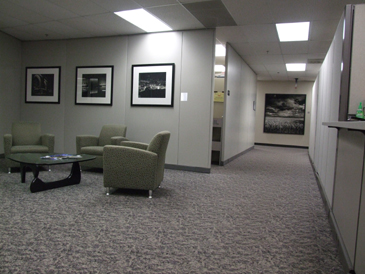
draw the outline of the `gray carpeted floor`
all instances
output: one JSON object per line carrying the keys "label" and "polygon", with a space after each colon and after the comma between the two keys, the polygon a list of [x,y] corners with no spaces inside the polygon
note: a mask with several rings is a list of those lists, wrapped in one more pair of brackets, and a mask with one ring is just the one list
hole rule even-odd
{"label": "gray carpeted floor", "polygon": [[[7,175],[1,158],[0,185],[0,273],[204,273],[326,273],[343,273],[338,254],[306,150],[290,148],[257,146],[252,150],[224,167],[213,166],[211,174],[204,174],[166,169],[162,188],[154,192],[154,199],[147,199],[147,192],[119,190],[109,197],[104,195],[101,172],[83,171],[81,184],[32,194],[29,190],[29,183],[32,178],[31,173],[27,173],[27,183],[21,184],[19,171]],[[68,176],[70,165],[53,167],[51,172],[43,171],[38,176],[44,180],[62,178]]]}

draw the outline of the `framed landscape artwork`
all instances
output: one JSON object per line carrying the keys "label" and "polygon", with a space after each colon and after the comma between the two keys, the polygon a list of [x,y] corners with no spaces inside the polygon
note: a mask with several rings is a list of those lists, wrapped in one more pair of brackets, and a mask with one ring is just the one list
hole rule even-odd
{"label": "framed landscape artwork", "polygon": [[113,66],[97,66],[93,67],[76,67],[76,82],[75,105],[112,105],[113,93]]}
{"label": "framed landscape artwork", "polygon": [[149,65],[132,65],[132,81],[131,102],[131,106],[154,106],[173,107],[174,89],[174,74],[175,64],[151,64]]}
{"label": "framed landscape artwork", "polygon": [[26,86],[25,103],[47,103],[60,104],[60,77],[61,67],[26,67]]}
{"label": "framed landscape artwork", "polygon": [[265,94],[265,106],[264,129],[264,133],[291,134],[300,135],[304,135],[305,125],[305,114],[306,94]]}

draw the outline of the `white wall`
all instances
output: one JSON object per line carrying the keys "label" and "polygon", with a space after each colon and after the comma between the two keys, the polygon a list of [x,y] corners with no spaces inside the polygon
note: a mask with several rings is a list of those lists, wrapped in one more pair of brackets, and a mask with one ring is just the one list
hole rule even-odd
{"label": "white wall", "polygon": [[[256,116],[255,139],[255,143],[279,145],[286,145],[304,147],[309,147],[310,125],[310,120],[312,109],[312,92],[313,82],[303,82],[299,81],[296,90],[294,79],[292,82],[276,81],[258,81],[257,88],[257,103]],[[280,134],[263,133],[264,125],[265,103],[265,94],[306,94],[306,102],[305,125],[304,135]]]}
{"label": "white wall", "polygon": [[[76,152],[76,134],[91,134],[98,135],[102,125],[114,123],[127,125],[127,138],[148,143],[159,130],[168,130],[172,133],[166,157],[166,164],[185,166],[206,170],[210,169],[212,123],[213,111],[213,77],[215,34],[214,30],[204,30],[200,31],[188,31],[102,38],[33,42],[23,42],[22,53],[24,71],[26,66],[61,66],[61,104],[29,104],[21,103],[21,119],[41,122],[43,131],[56,134],[56,140],[55,151],[71,153]],[[131,70],[133,64],[154,64],[157,63],[175,63],[174,107],[130,107],[131,85]],[[75,88],[76,66],[99,66],[102,65],[114,65],[113,106],[83,105],[75,105]],[[188,93],[188,102],[180,102],[181,91]],[[25,76],[22,77],[24,87]]]}
{"label": "white wall", "polygon": [[[18,120],[20,117],[20,103],[25,100],[23,96],[24,89],[20,82],[22,70],[21,69],[21,42],[4,33],[0,32],[0,136],[11,132],[11,128],[13,119]],[[0,154],[4,154],[3,140],[0,143]]]}
{"label": "white wall", "polygon": [[365,5],[356,5],[354,16],[353,33],[353,41],[351,67],[350,89],[349,108],[349,113],[355,114],[360,102],[365,103],[365,76],[364,78],[365,70],[365,56],[364,52],[365,46],[365,33],[364,29],[365,23]]}
{"label": "white wall", "polygon": [[340,88],[342,52],[343,17],[338,25],[333,41],[321,67],[319,74],[315,83],[316,95],[313,99],[318,101],[312,104],[317,106],[316,112],[316,116],[312,116],[311,122],[315,130],[311,132],[309,154],[318,175],[321,185],[326,197],[328,205],[332,206],[332,199],[334,179],[337,138],[337,130],[322,125],[323,122],[333,121],[337,121],[339,112]]}
{"label": "white wall", "polygon": [[256,97],[256,75],[228,43],[226,46],[226,77],[225,98],[224,107],[223,130],[223,139],[221,161],[225,162],[254,146],[255,111],[253,109],[253,102]]}

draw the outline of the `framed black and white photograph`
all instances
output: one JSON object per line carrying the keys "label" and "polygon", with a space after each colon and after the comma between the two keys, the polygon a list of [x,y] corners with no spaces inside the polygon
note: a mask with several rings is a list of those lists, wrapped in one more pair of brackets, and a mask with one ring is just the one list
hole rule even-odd
{"label": "framed black and white photograph", "polygon": [[60,104],[60,79],[61,67],[26,67],[26,86],[25,103],[47,103]]}
{"label": "framed black and white photograph", "polygon": [[306,94],[265,94],[265,108],[264,129],[264,133],[291,134],[300,135],[304,135],[305,125],[305,116]]}
{"label": "framed black and white photograph", "polygon": [[152,64],[150,65],[132,65],[132,83],[131,102],[131,106],[158,106],[173,107],[174,89],[174,74],[175,64]]}
{"label": "framed black and white photograph", "polygon": [[96,66],[92,67],[76,67],[76,85],[75,104],[84,105],[112,105],[113,93],[113,66]]}

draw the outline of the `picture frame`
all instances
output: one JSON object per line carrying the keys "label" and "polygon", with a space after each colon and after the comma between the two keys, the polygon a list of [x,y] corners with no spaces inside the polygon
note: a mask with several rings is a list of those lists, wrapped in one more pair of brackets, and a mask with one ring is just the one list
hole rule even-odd
{"label": "picture frame", "polygon": [[306,94],[265,94],[265,104],[264,127],[264,133],[289,134],[300,135],[304,135],[305,129],[306,98]]}
{"label": "picture frame", "polygon": [[76,82],[75,101],[75,105],[102,105],[111,106],[113,101],[113,78],[114,66],[77,66],[76,69],[76,77],[75,84]]}
{"label": "picture frame", "polygon": [[61,69],[60,65],[55,67],[26,67],[25,92],[25,103],[39,103],[60,104],[60,83]]}
{"label": "picture frame", "polygon": [[150,64],[132,65],[132,79],[131,102],[131,106],[146,106],[169,107],[173,107],[174,95],[174,87],[175,67],[175,63],[166,63],[164,64]]}

